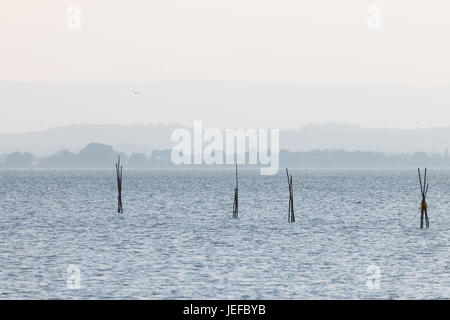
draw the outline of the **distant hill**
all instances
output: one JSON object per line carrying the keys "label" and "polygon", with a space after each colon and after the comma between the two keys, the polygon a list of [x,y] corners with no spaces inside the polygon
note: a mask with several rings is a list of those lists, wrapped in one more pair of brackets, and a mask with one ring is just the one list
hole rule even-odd
{"label": "distant hill", "polygon": [[180,127],[173,125],[135,125],[131,126],[110,124],[102,125],[83,125],[81,124],[55,128],[45,131],[14,134],[0,134],[0,153],[9,153],[15,151],[30,152],[40,156],[49,155],[60,150],[65,149],[71,152],[78,152],[85,146],[91,142],[95,142],[107,144],[128,153],[139,152],[149,154],[156,149],[166,149],[171,147],[170,138],[171,132]]}
{"label": "distant hill", "polygon": [[[0,119],[0,131],[4,132],[10,123],[21,123],[23,128],[36,127],[41,122],[54,129],[18,134],[0,134],[0,154],[17,151],[30,152],[38,156],[50,155],[63,148],[75,153],[91,142],[104,143],[124,152],[149,154],[154,150],[171,149],[170,133],[181,125],[190,127],[194,120],[202,120],[205,126],[222,126],[219,128],[296,128],[281,132],[281,148],[292,151],[305,151],[317,149],[342,149],[350,151],[376,151],[390,153],[412,152],[443,153],[450,145],[450,127],[406,130],[398,129],[366,128],[342,123],[365,123],[381,123],[391,126],[409,126],[416,123],[450,123],[444,116],[450,106],[450,88],[445,86],[427,87],[361,85],[309,85],[274,83],[251,83],[212,81],[173,81],[142,83],[33,83],[0,81],[0,104],[2,112]],[[113,123],[145,123],[134,125],[117,125]],[[60,123],[73,125],[55,127]],[[436,121],[436,117],[442,117],[442,121]],[[304,125],[318,122],[320,125]],[[325,124],[332,121],[339,124]]]}
{"label": "distant hill", "polygon": [[326,125],[311,125],[305,126],[298,130],[283,131],[280,135],[281,144],[281,148],[294,151],[300,150],[305,151],[317,149],[343,149],[349,151],[369,151],[382,152],[390,154],[423,152],[432,153],[443,153],[450,148],[450,127],[443,127],[420,129],[394,129],[372,128],[363,128],[355,125],[335,124],[328,124]]}
{"label": "distant hill", "polygon": [[[292,151],[307,151],[319,149],[341,149],[349,151],[371,151],[392,154],[422,152],[443,154],[446,149],[450,149],[450,127],[419,129],[388,129],[364,128],[352,125],[338,124],[327,124],[323,125],[308,125],[296,130],[280,130],[280,148]],[[149,155],[155,150],[169,149],[175,144],[170,141],[172,131],[182,126],[175,125],[158,124],[148,125],[121,125],[108,124],[104,125],[76,125],[54,128],[47,131],[13,134],[0,134],[0,154],[9,153],[16,151],[25,152],[30,152],[38,156],[50,155],[60,150],[65,149],[71,152],[78,152],[89,143],[94,142],[110,145],[114,148],[126,153],[143,153]]]}

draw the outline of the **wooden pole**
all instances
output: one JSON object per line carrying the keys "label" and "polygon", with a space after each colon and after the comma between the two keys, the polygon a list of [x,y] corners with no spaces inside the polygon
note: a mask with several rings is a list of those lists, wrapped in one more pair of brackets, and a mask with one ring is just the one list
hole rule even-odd
{"label": "wooden pole", "polygon": [[290,191],[291,205],[291,217],[290,221],[293,222],[295,222],[294,207],[293,188],[292,175],[290,175],[290,187],[291,193]]}
{"label": "wooden pole", "polygon": [[233,213],[233,218],[236,219],[238,218],[238,174],[237,163],[236,166],[236,182],[234,196]]}
{"label": "wooden pole", "polygon": [[289,190],[289,205],[288,218],[288,222],[295,222],[294,207],[293,196],[293,192],[292,175],[289,175],[288,169],[286,167],[286,172]]}
{"label": "wooden pole", "polygon": [[291,190],[289,175],[288,170],[286,167],[286,172],[288,184],[289,190],[289,199],[288,216],[288,222],[290,222],[291,210],[291,196],[290,198]]}
{"label": "wooden pole", "polygon": [[[425,177],[426,189],[424,191],[424,200],[426,200],[427,195],[429,187],[429,185],[426,179],[427,175],[427,170],[425,167]],[[429,228],[429,221],[427,212],[428,206],[426,202],[425,203],[425,213],[424,211],[425,216],[426,228]],[[425,184],[424,185],[425,187]]]}
{"label": "wooden pole", "polygon": [[123,213],[122,200],[122,193],[121,195],[122,189],[122,166],[120,163],[120,156],[118,156],[118,160],[115,165],[116,167],[117,182],[118,194],[118,203],[117,212],[119,213]]}
{"label": "wooden pole", "polygon": [[426,201],[426,197],[429,189],[429,185],[427,182],[427,168],[425,168],[423,184],[421,175],[420,168],[418,168],[418,172],[420,184],[422,199],[420,207],[421,213],[420,224],[420,228],[423,229],[424,225],[424,217],[425,219],[425,224],[426,228],[429,228],[429,221],[427,212],[428,206],[427,202]]}

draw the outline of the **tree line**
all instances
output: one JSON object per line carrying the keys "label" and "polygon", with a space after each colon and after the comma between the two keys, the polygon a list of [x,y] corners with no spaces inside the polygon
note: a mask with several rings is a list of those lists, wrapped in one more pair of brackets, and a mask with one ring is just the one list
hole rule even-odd
{"label": "tree line", "polygon": [[[66,150],[61,150],[50,156],[38,157],[28,152],[15,152],[8,154],[0,155],[0,167],[6,168],[112,168],[115,160],[119,154],[124,165],[129,168],[146,168],[175,167],[171,160],[171,150],[153,151],[150,156],[143,153],[134,153],[129,155],[114,150],[112,146],[98,143],[90,143],[77,154]],[[450,158],[447,150],[442,154],[438,153],[430,154],[423,152],[390,155],[379,152],[334,150],[316,150],[300,152],[293,152],[282,149],[279,154],[281,167],[341,168],[400,167],[416,167],[420,166],[437,167],[450,167]]]}

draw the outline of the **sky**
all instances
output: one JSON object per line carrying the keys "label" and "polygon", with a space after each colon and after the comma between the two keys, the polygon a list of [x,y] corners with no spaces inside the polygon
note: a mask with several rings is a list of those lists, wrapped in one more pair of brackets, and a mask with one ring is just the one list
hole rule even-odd
{"label": "sky", "polygon": [[[85,83],[185,81],[189,80],[264,83],[353,85],[370,84],[385,86],[399,86],[422,87],[450,85],[450,38],[450,2],[443,0],[420,1],[416,0],[317,0],[313,1],[291,0],[78,0],[45,0],[35,1],[15,0],[1,3],[0,8],[0,80],[39,83]],[[326,107],[322,111],[325,121],[344,121],[369,126],[406,127],[444,125],[443,118],[450,118],[450,108],[429,114],[422,119],[384,123],[376,119],[372,122],[353,116],[353,112],[343,106],[329,105],[330,110],[342,107],[343,119],[328,117]],[[18,132],[71,123],[71,118],[59,119],[42,126],[43,118],[37,117],[23,125],[23,106],[14,112],[14,101],[0,101],[0,108],[8,109],[8,118],[0,121],[0,132]],[[102,123],[101,114],[110,109],[105,105],[97,105],[98,111],[93,116],[86,112],[81,119],[86,123]],[[134,110],[135,115],[126,122],[140,122],[148,117],[147,113]],[[171,122],[170,115],[162,114],[156,121]],[[320,114],[310,118],[306,116],[302,123],[320,120]],[[274,126],[293,127],[292,123],[275,121]],[[29,108],[42,108],[43,113],[49,113],[45,106],[30,104]],[[399,105],[396,114],[408,111]],[[229,122],[217,123],[226,126]]]}

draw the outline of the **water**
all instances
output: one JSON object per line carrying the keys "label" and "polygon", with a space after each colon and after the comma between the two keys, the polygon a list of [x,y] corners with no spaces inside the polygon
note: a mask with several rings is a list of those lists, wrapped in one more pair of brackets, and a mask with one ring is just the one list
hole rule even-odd
{"label": "water", "polygon": [[[234,187],[234,169],[124,170],[123,185],[124,214],[116,214],[115,170],[0,170],[0,298],[65,299],[392,299],[450,298],[450,170],[431,170],[430,177],[429,206],[430,229],[419,230],[420,189],[415,170],[293,170],[294,197],[297,223],[288,224],[288,187],[285,174],[281,171],[277,176],[260,176],[257,170],[240,170],[239,220],[231,219]],[[79,281],[67,283],[69,266],[80,271]],[[380,282],[367,281],[378,269]],[[73,283],[81,287],[72,291]]]}

